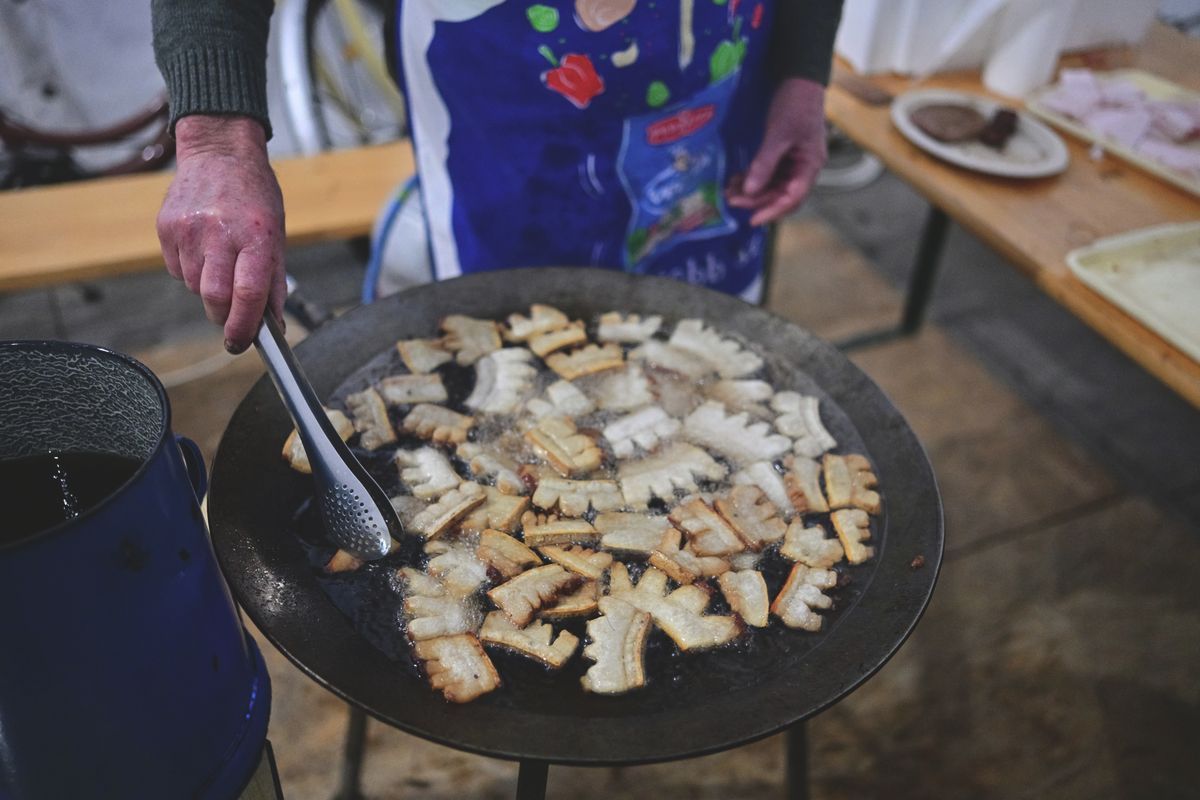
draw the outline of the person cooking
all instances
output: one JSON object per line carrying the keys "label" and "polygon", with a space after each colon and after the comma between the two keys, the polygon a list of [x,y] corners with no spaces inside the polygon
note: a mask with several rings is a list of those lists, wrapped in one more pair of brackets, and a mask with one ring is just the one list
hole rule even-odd
{"label": "person cooking", "polygon": [[[843,0],[556,0],[540,3],[505,0],[397,0],[387,31],[407,101],[436,278],[493,269],[545,265],[590,265],[677,278],[758,301],[761,297],[766,225],[802,203],[826,158],[823,96]],[[156,224],[168,272],[201,297],[210,320],[224,326],[226,349],[239,353],[251,343],[266,308],[281,317],[284,297],[284,204],[267,156],[266,45],[273,0],[152,0],[156,60],[168,86],[177,150],[177,170]]]}

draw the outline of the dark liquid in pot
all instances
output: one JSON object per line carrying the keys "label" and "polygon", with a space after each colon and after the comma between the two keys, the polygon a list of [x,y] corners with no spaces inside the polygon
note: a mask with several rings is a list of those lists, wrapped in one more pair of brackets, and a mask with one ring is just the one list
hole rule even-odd
{"label": "dark liquid in pot", "polygon": [[93,507],[125,483],[139,468],[141,461],[116,455],[99,453],[49,453],[40,455],[0,461],[0,497],[4,498],[5,518],[0,521],[0,545],[19,540],[75,517]]}

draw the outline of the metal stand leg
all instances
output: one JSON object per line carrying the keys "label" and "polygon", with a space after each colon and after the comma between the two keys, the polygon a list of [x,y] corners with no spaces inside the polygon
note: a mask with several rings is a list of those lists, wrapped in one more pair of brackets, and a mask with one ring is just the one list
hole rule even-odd
{"label": "metal stand leg", "polygon": [[834,344],[841,350],[848,351],[914,334],[920,329],[933,291],[949,227],[950,220],[947,214],[936,206],[931,206],[922,233],[916,258],[910,276],[900,323],[895,327],[855,335]]}
{"label": "metal stand leg", "polygon": [[809,796],[808,773],[808,761],[806,727],[806,723],[801,721],[789,728],[785,736],[786,758],[786,800],[808,800]]}
{"label": "metal stand leg", "polygon": [[549,764],[547,762],[523,760],[520,762],[516,800],[544,800],[546,791]]}
{"label": "metal stand leg", "polygon": [[361,775],[365,751],[367,719],[365,712],[354,706],[349,706],[349,712],[346,736],[344,742],[341,783],[334,800],[366,800],[360,791]]}
{"label": "metal stand leg", "polygon": [[762,290],[760,306],[764,307],[768,304],[773,283],[776,263],[778,232],[778,223],[770,223],[764,235],[764,245],[765,251],[763,261]]}
{"label": "metal stand leg", "polygon": [[268,763],[271,778],[272,788],[275,794],[276,800],[284,800],[284,796],[282,790],[276,761],[273,753],[273,749],[269,739],[264,746],[265,757]]}
{"label": "metal stand leg", "polygon": [[910,277],[907,295],[900,326],[900,332],[905,335],[915,333],[921,326],[935,283],[950,222],[948,215],[938,207],[931,206],[923,231],[913,270]]}

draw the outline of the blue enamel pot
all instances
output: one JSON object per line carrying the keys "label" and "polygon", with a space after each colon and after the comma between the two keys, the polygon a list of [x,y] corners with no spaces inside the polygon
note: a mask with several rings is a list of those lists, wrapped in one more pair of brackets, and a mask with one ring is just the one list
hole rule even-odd
{"label": "blue enamel pot", "polygon": [[[168,399],[162,385],[145,366],[126,356],[88,345],[53,342],[0,342],[0,462],[51,452],[105,454],[136,460],[136,470],[122,485],[69,520],[19,538],[0,536],[0,796],[3,800],[170,799],[224,800],[237,797],[250,779],[263,750],[270,707],[270,684],[260,652],[246,633],[216,563],[200,506],[206,487],[206,471],[197,445],[172,433]],[[3,507],[21,503],[0,486]]]}

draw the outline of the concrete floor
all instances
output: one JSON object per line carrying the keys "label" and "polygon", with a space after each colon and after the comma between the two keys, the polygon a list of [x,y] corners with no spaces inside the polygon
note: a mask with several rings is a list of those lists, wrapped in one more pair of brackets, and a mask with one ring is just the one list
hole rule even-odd
{"label": "concrete floor", "polygon": [[[942,578],[927,616],[895,659],[859,691],[809,724],[814,798],[1194,798],[1200,775],[1200,601],[1193,587],[1200,574],[1200,416],[1027,286],[980,245],[958,231],[952,236],[932,323],[918,337],[856,352],[854,358],[892,398],[928,448],[945,497],[948,548]],[[253,356],[228,360],[192,302],[166,278],[147,276],[102,284],[98,302],[79,287],[0,298],[0,336],[61,335],[98,341],[136,352],[171,383],[176,429],[197,439],[210,456],[237,400],[261,372]],[[813,210],[782,227],[770,308],[830,339],[891,322],[923,205],[888,178],[863,192],[818,198]],[[617,770],[551,769],[551,798],[782,798],[783,742],[773,739],[724,754],[681,763]],[[328,800],[335,787],[345,708],[264,645],[276,689],[271,734],[289,800]],[[369,798],[504,798],[516,789],[514,765],[460,753],[372,724],[364,785]],[[289,262],[324,298],[353,303],[355,274],[341,247],[298,251]],[[120,315],[132,297],[157,310],[136,318]],[[193,381],[198,362],[217,371]]]}

